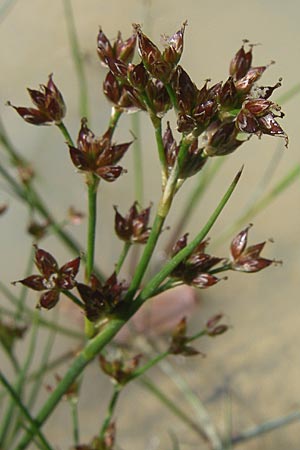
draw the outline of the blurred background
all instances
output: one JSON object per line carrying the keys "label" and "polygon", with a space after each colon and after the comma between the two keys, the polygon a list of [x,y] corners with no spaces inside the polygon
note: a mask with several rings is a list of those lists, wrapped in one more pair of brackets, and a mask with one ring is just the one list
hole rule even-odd
{"label": "blurred background", "polygon": [[[232,328],[219,338],[200,341],[196,347],[206,354],[206,358],[186,359],[176,358],[172,363],[203,402],[216,425],[223,432],[237,432],[300,409],[299,299],[300,217],[299,210],[300,184],[298,179],[251,221],[254,225],[250,232],[250,244],[272,239],[273,243],[267,244],[264,256],[283,260],[282,266],[270,268],[258,274],[230,274],[229,279],[201,293],[190,324],[191,330],[198,331],[210,316],[221,311]],[[243,39],[260,44],[254,47],[254,65],[265,65],[274,59],[275,63],[264,74],[262,84],[273,85],[282,77],[282,86],[273,96],[275,101],[299,84],[300,33],[299,28],[300,4],[292,1],[211,1],[129,0],[125,2],[96,0],[71,0],[78,36],[84,57],[89,89],[89,126],[99,136],[106,129],[111,107],[102,93],[102,83],[107,71],[100,64],[96,51],[96,38],[100,25],[108,38],[115,38],[120,29],[125,39],[132,33],[132,23],[139,23],[154,42],[159,43],[161,34],[171,35],[187,20],[184,51],[181,63],[199,87],[209,77],[213,83],[227,79],[230,60],[240,47]],[[71,205],[85,212],[86,192],[82,177],[75,172],[63,140],[55,127],[34,127],[27,124],[11,109],[5,106],[7,99],[17,105],[30,105],[26,87],[37,88],[53,72],[55,81],[63,93],[67,106],[66,125],[75,139],[80,126],[77,79],[70,50],[63,2],[58,0],[1,1],[0,38],[1,60],[0,85],[0,112],[3,123],[14,145],[32,163],[37,175],[36,186],[59,222],[63,222]],[[192,236],[201,229],[241,165],[246,165],[238,187],[210,235],[214,253],[226,256],[233,233],[224,240],[220,238],[256,196],[269,191],[299,163],[299,97],[296,90],[282,105],[286,115],[281,124],[289,136],[290,146],[286,150],[282,139],[265,136],[260,140],[254,137],[240,149],[228,157],[185,228]],[[207,448],[200,440],[137,383],[127,387],[116,414],[120,449],[171,450],[169,432],[175,429],[180,442],[180,449]],[[99,218],[96,259],[107,274],[111,273],[121,251],[121,243],[113,236],[113,205],[118,205],[123,214],[134,201],[132,158],[130,150],[122,163],[129,172],[113,184],[103,183],[99,200]],[[8,210],[1,220],[1,281],[7,284],[23,275],[32,241],[26,230],[28,217],[27,208],[12,197],[1,181],[0,204],[8,203]],[[109,397],[109,391],[96,364],[89,368],[80,405],[83,443],[96,434]],[[141,113],[141,144],[145,174],[145,206],[157,203],[160,193],[160,174],[153,133],[148,118]],[[248,449],[297,450],[299,446],[300,423],[295,423],[253,440],[242,443],[239,448]],[[60,450],[71,447],[70,424],[65,405],[60,405],[45,428],[47,434]],[[164,246],[197,181],[193,179],[186,183],[167,222],[171,229],[164,232],[156,260],[160,264]],[[48,249],[63,263],[71,255],[55,237],[47,237],[41,247]],[[131,140],[132,116],[121,118],[116,134],[118,143]],[[160,369],[152,373],[163,390],[176,399],[177,390]],[[86,229],[84,223],[69,230],[84,246]],[[68,340],[58,343],[59,350],[69,347]],[[35,304],[35,296],[30,294],[29,301]],[[1,164],[6,160],[1,153]]]}

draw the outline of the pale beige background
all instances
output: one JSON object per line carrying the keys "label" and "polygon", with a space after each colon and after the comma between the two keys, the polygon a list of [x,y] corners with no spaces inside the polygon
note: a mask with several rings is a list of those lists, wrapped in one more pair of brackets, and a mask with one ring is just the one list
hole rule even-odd
{"label": "pale beige background", "polygon": [[[250,238],[254,243],[270,237],[276,241],[266,249],[266,255],[284,260],[283,266],[254,275],[233,274],[227,282],[222,282],[204,295],[198,319],[194,319],[193,326],[196,330],[212,313],[223,311],[234,328],[218,340],[203,341],[199,346],[209,356],[204,360],[179,361],[180,369],[191,382],[222,430],[228,416],[228,390],[231,394],[233,428],[237,430],[289,412],[300,407],[299,304],[300,225],[299,206],[299,181],[255,219]],[[263,44],[254,48],[255,63],[259,65],[275,60],[263,79],[266,84],[273,84],[283,76],[282,94],[299,82],[300,33],[299,28],[299,3],[292,1],[182,1],[134,1],[72,0],[82,50],[86,56],[91,106],[91,128],[100,133],[105,129],[109,108],[101,92],[101,84],[105,73],[96,56],[96,35],[100,24],[109,37],[115,37],[119,28],[126,37],[131,31],[131,22],[142,22],[156,43],[162,33],[171,34],[187,19],[185,50],[182,63],[198,86],[209,76],[215,82],[226,78],[230,60],[244,38]],[[85,190],[69,161],[65,146],[55,128],[36,128],[26,124],[10,109],[4,106],[6,99],[20,105],[29,104],[25,87],[37,87],[52,71],[69,107],[66,122],[74,137],[79,127],[76,78],[69,49],[61,0],[18,0],[2,19],[0,26],[0,46],[1,62],[0,81],[1,115],[15,145],[29,158],[33,158],[38,175],[38,185],[57,217],[62,220],[69,204],[83,209],[85,202]],[[276,152],[283,153],[273,183],[299,162],[299,97],[283,106],[287,116],[283,122],[290,138],[289,150],[285,150],[280,140],[267,137],[260,141],[254,138],[235,154],[228,158],[216,184],[210,189],[188,229],[192,234],[199,229],[241,165],[245,163],[245,170],[238,189],[221,218],[210,234],[212,240],[238,216],[239,212],[250,199],[270,160]],[[165,449],[172,448],[166,430],[175,429],[182,441],[182,449],[201,448],[195,436],[176,423],[169,414],[138,386],[130,386],[118,408],[118,433],[122,449]],[[10,209],[1,220],[1,277],[6,283],[21,276],[31,239],[23,232],[27,218],[26,209],[1,190],[0,202],[9,201]],[[134,199],[130,151],[123,162],[130,172],[113,185],[104,185],[99,203],[100,215],[100,232],[97,244],[97,261],[111,271],[120,249],[119,241],[107,239],[113,216],[111,205],[118,204],[124,211]],[[102,386],[97,365],[90,368],[86,386],[92,384],[93,388],[81,402],[82,434],[85,440],[97,432],[99,420],[99,404],[104,414],[109,390]],[[143,150],[147,171],[146,202],[157,201],[159,190],[158,164],[150,126],[145,118],[143,125]],[[295,424],[256,441],[240,446],[245,449],[295,450],[299,448],[300,424]],[[60,449],[69,448],[70,442],[68,409],[61,405],[48,424],[47,434]],[[44,243],[62,260],[69,255],[52,237]],[[122,121],[116,136],[123,140],[129,139],[130,118]],[[179,195],[180,201],[187,202],[192,180]],[[73,231],[80,240],[84,234],[84,227]],[[180,209],[178,205],[168,223],[170,225]],[[220,251],[227,252],[225,245]]]}

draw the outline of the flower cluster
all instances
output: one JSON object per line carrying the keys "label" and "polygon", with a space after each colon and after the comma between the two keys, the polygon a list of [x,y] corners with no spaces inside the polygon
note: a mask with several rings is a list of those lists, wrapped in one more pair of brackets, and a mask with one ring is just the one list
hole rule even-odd
{"label": "flower cluster", "polygon": [[115,212],[115,231],[118,237],[122,240],[126,242],[135,243],[141,243],[143,244],[147,242],[150,233],[150,229],[148,226],[151,206],[139,211],[137,206],[137,202],[134,202],[129,211],[127,215],[124,217],[119,213],[116,206],[114,206]]}
{"label": "flower cluster", "polygon": [[[216,284],[220,280],[214,274],[230,270],[251,273],[257,272],[273,264],[279,263],[279,261],[267,259],[260,256],[266,242],[253,245],[247,247],[248,233],[252,225],[250,224],[233,238],[230,248],[230,258],[210,256],[205,250],[208,244],[207,240],[200,243],[189,256],[179,263],[171,273],[171,277],[177,280],[181,280],[185,284],[191,285],[200,288],[207,288]],[[172,257],[176,255],[187,246],[187,240],[188,234],[186,234],[177,241],[172,250]]]}
{"label": "flower cluster", "polygon": [[70,155],[73,163],[76,167],[78,169],[85,172],[90,172],[107,181],[111,182],[116,180],[123,173],[123,168],[117,164],[124,155],[132,142],[116,145],[111,144],[110,132],[108,131],[100,138],[95,137],[94,133],[88,128],[86,119],[82,119],[81,126],[78,136],[77,143],[77,147],[69,146]]}
{"label": "flower cluster", "polygon": [[121,303],[124,297],[124,293],[127,289],[127,284],[123,282],[118,282],[115,271],[103,284],[94,274],[90,277],[90,286],[82,283],[77,283],[77,289],[85,305],[85,312],[87,317],[90,321],[95,322],[113,312],[117,306]]}
{"label": "flower cluster", "polygon": [[37,108],[19,107],[12,105],[8,101],[8,105],[12,106],[26,122],[36,125],[46,125],[51,123],[60,124],[66,113],[66,108],[63,96],[53,81],[52,74],[49,75],[48,84],[40,86],[40,90],[28,89],[28,91],[32,101]]}
{"label": "flower cluster", "polygon": [[31,289],[38,291],[46,291],[40,297],[38,307],[42,307],[47,309],[51,309],[59,302],[60,292],[72,290],[75,287],[76,283],[75,279],[79,269],[80,263],[80,258],[78,257],[60,267],[59,267],[55,258],[48,252],[35,246],[35,264],[41,275],[36,274],[29,276],[24,279],[16,281],[14,283],[20,283]]}
{"label": "flower cluster", "polygon": [[135,370],[138,366],[142,355],[138,354],[133,357],[129,360],[125,361],[121,358],[117,358],[111,361],[107,359],[102,355],[99,356],[99,360],[101,369],[105,373],[110,377],[117,383],[120,385],[126,384],[131,378]]}

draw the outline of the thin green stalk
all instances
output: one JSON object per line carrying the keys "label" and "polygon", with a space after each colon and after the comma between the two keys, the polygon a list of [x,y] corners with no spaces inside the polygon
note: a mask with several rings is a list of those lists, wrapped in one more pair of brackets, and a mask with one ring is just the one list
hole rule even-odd
{"label": "thin green stalk", "polygon": [[94,266],[94,259],[95,245],[96,231],[97,205],[97,190],[99,179],[93,174],[88,174],[92,176],[90,176],[87,181],[88,187],[88,228],[87,241],[86,264],[86,271],[85,278],[88,283],[91,275],[92,275]]}
{"label": "thin green stalk", "polygon": [[109,127],[110,137],[114,136],[113,135],[119,120],[122,114],[122,110],[119,109],[115,107],[112,107],[111,110],[111,114],[109,123]]}
{"label": "thin green stalk", "polygon": [[150,379],[145,376],[139,379],[140,384],[147,388],[149,392],[151,392],[154,396],[158,398],[160,402],[164,404],[168,409],[184,423],[190,428],[196,432],[201,438],[207,442],[207,439],[203,432],[194,421],[194,420],[189,417],[186,413],[179,408],[175,402],[165,395],[165,393],[161,390],[154,384],[150,380]]}
{"label": "thin green stalk", "polygon": [[162,133],[162,119],[153,114],[151,114],[151,120],[154,128],[157,147],[162,170],[162,184],[164,188],[167,179],[168,174],[167,169],[167,165],[164,146],[163,142]]}
{"label": "thin green stalk", "polygon": [[295,411],[285,416],[270,420],[257,426],[248,429],[235,436],[232,437],[232,444],[235,446],[264,434],[275,430],[279,428],[293,423],[300,420],[300,411]]}
{"label": "thin green stalk", "polygon": [[34,431],[41,441],[45,449],[49,450],[53,450],[41,431],[35,421],[31,416],[29,412],[26,407],[22,403],[18,393],[10,384],[6,378],[0,370],[0,381],[5,388],[9,393],[13,401],[17,406],[19,408],[23,415],[27,420],[31,427]]}
{"label": "thin green stalk", "polygon": [[65,16],[66,23],[73,61],[74,64],[79,86],[79,109],[81,117],[88,117],[88,87],[84,68],[82,55],[80,49],[76,29],[71,1],[69,0],[63,0]]}
{"label": "thin green stalk", "polygon": [[71,301],[82,309],[86,308],[85,307],[84,303],[79,300],[73,293],[68,290],[62,290],[62,291]]}
{"label": "thin green stalk", "polygon": [[79,420],[78,411],[78,398],[73,396],[72,397],[69,401],[71,409],[72,418],[73,430],[73,434],[74,446],[78,446],[80,442]]}
{"label": "thin green stalk", "polygon": [[[55,322],[40,317],[39,321],[39,325],[41,325],[51,329],[54,329],[61,334],[74,338],[81,339],[83,338],[82,333],[68,328],[64,326],[56,324]],[[18,304],[18,298],[14,296],[0,280],[0,290],[8,300],[12,303],[17,306]],[[23,312],[31,318],[34,317],[36,312],[32,310],[24,304]],[[4,311],[8,315],[14,316],[15,313],[11,313],[10,311],[6,309],[1,306],[0,310]]]}
{"label": "thin green stalk", "polygon": [[[18,375],[17,380],[15,386],[15,391],[19,398],[22,398],[23,387],[26,375],[32,361],[35,351],[37,339],[39,313],[36,312],[33,324],[30,341],[27,353],[27,355],[22,368]],[[7,408],[0,430],[0,447],[6,447],[6,441],[13,423],[13,414],[15,403],[13,397]]]}
{"label": "thin green stalk", "polygon": [[242,172],[242,168],[236,176],[214,211],[198,235],[184,248],[179,252],[167,263],[164,266],[147,284],[133,304],[133,308],[135,311],[143,304],[145,300],[153,295],[155,291],[160,285],[171,273],[181,261],[190,255],[194,249],[206,236],[214,224],[224,208],[231,196],[240,178]]}
{"label": "thin green stalk", "polygon": [[[86,262],[85,279],[88,284],[94,268],[94,258],[95,246],[96,230],[97,208],[97,191],[99,180],[92,172],[87,175],[88,197],[88,224],[87,241]],[[91,337],[95,334],[95,329],[94,324],[85,317],[85,333],[87,337]]]}
{"label": "thin green stalk", "polygon": [[176,187],[181,165],[182,165],[184,159],[191,142],[187,139],[182,141],[182,143],[177,160],[171,172],[159,203],[156,216],[147,242],[140,260],[137,266],[130,286],[126,296],[125,300],[129,300],[133,298],[136,292],[139,287],[149,263],[160,235],[163,226],[171,206],[176,191]]}
{"label": "thin green stalk", "polygon": [[[53,411],[65,393],[83,371],[88,364],[98,355],[108,342],[109,343],[126,322],[126,318],[114,318],[109,321],[96,336],[87,342],[84,348],[72,362],[68,370],[63,378],[58,384],[54,391],[50,395],[38,414],[36,418],[36,424],[41,427]],[[35,430],[31,427],[25,434],[14,450],[24,450],[31,442],[35,434]]]}
{"label": "thin green stalk", "polygon": [[166,82],[165,87],[168,93],[175,110],[176,111],[178,111],[178,106],[176,94],[171,85],[172,84],[167,83]]}
{"label": "thin green stalk", "polygon": [[37,370],[33,372],[27,376],[26,381],[29,383],[39,378],[47,372],[48,372],[58,367],[74,357],[76,353],[74,350],[70,350],[66,352],[65,352],[61,355],[49,362],[48,363],[48,358],[46,359],[45,357],[45,365],[44,365]]}
{"label": "thin green stalk", "polygon": [[114,385],[113,393],[110,401],[109,404],[106,416],[102,425],[101,431],[100,432],[100,440],[104,440],[105,434],[105,433],[111,422],[116,406],[116,405],[122,388],[123,387],[118,384]]}
{"label": "thin green stalk", "polygon": [[181,215],[177,223],[173,229],[171,236],[168,243],[166,247],[166,251],[168,254],[174,244],[182,232],[187,223],[190,219],[192,215],[196,210],[196,206],[197,206],[210,183],[214,178],[216,174],[220,169],[224,163],[225,159],[221,158],[217,158],[215,162],[207,169],[204,167],[203,171],[199,173],[199,180],[196,185],[188,200],[182,210]]}
{"label": "thin green stalk", "polygon": [[68,130],[63,122],[60,122],[57,126],[61,132],[65,139],[67,144],[71,146],[74,146],[74,144],[70,134]]}
{"label": "thin green stalk", "polygon": [[230,237],[242,226],[243,226],[259,213],[269,206],[269,204],[289,186],[299,178],[300,174],[300,164],[297,164],[294,168],[277,183],[273,189],[272,189],[256,203],[249,208],[237,221],[235,221],[233,226],[232,226],[223,233],[222,233],[220,237],[213,242],[214,246],[219,245]]}
{"label": "thin green stalk", "polygon": [[128,242],[125,242],[121,253],[115,269],[116,274],[120,274],[119,273],[122,267],[127,255],[132,244],[131,243],[127,241]]}
{"label": "thin green stalk", "polygon": [[131,119],[132,127],[132,131],[135,138],[133,145],[133,165],[134,185],[135,200],[141,205],[143,204],[144,196],[144,182],[142,158],[141,138],[140,125],[140,114],[132,114],[132,121]]}

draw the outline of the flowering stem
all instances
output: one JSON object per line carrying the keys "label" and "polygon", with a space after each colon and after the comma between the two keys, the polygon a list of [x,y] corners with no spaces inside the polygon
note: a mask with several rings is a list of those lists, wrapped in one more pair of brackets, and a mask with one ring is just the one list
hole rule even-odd
{"label": "flowering stem", "polygon": [[177,240],[189,219],[190,219],[193,213],[196,209],[196,207],[211,181],[215,178],[214,177],[223,164],[225,160],[222,158],[218,158],[212,166],[207,170],[205,166],[203,170],[199,175],[199,180],[196,185],[189,198],[189,200],[183,208],[180,218],[176,225],[173,229],[171,236],[168,243],[166,247],[166,252],[169,253],[176,240]]}
{"label": "flowering stem", "polygon": [[134,186],[135,198],[138,203],[142,205],[144,197],[143,169],[142,158],[141,140],[140,125],[140,114],[133,114],[131,124],[132,122],[132,131],[135,138],[133,145],[133,162],[134,170],[133,168],[134,178]]}
{"label": "flowering stem", "polygon": [[111,138],[113,134],[117,125],[119,119],[122,114],[122,110],[119,109],[115,107],[112,107],[111,110],[111,115],[109,123],[109,129]]}
{"label": "flowering stem", "polygon": [[166,83],[165,86],[166,89],[168,93],[175,110],[176,111],[178,111],[178,107],[177,98],[175,93],[170,83]]}
{"label": "flowering stem", "polygon": [[155,135],[158,152],[161,165],[162,169],[162,184],[164,188],[167,178],[167,165],[166,161],[165,152],[162,135],[162,120],[155,115],[156,114],[151,114],[150,116],[155,131]]}
{"label": "flowering stem", "polygon": [[105,437],[105,433],[111,422],[116,406],[122,387],[121,385],[117,384],[114,387],[113,393],[109,404],[107,414],[103,423],[100,433],[100,440],[103,441]]}
{"label": "flowering stem", "polygon": [[180,251],[167,263],[164,266],[149,282],[142,291],[136,300],[133,305],[134,310],[136,311],[146,299],[152,296],[155,291],[159,286],[170,274],[180,262],[191,254],[194,249],[206,236],[216,221],[232,194],[238,182],[242,172],[242,168],[236,176],[221,200],[217,207],[214,211],[205,225],[197,236],[184,248]]}
{"label": "flowering stem", "polygon": [[[91,276],[93,272],[94,264],[95,240],[96,236],[95,228],[96,230],[97,206],[97,191],[99,180],[92,172],[87,175],[88,197],[88,226],[87,243],[86,262],[86,266],[85,279],[88,284]],[[94,334],[94,326],[92,322],[85,318],[85,330],[87,337],[92,337]]]}
{"label": "flowering stem", "polygon": [[71,146],[74,146],[74,144],[70,134],[69,133],[66,127],[63,122],[61,122],[57,124],[57,125],[63,135],[65,139],[67,144]]}
{"label": "flowering stem", "polygon": [[125,242],[117,264],[115,270],[116,274],[119,274],[120,271],[128,253],[129,249],[130,249],[132,244],[129,242]]}
{"label": "flowering stem", "polygon": [[171,206],[176,191],[176,187],[182,161],[183,161],[190,144],[189,139],[185,140],[183,139],[177,160],[172,170],[168,179],[158,206],[157,213],[146,245],[142,256],[136,269],[130,286],[125,298],[125,300],[129,300],[133,298],[141,282],[149,263],[159,237],[164,223]]}
{"label": "flowering stem", "polygon": [[71,301],[82,309],[84,309],[85,306],[84,305],[75,295],[68,290],[62,290],[62,291]]}
{"label": "flowering stem", "polygon": [[79,426],[78,407],[78,398],[71,398],[69,402],[70,404],[72,416],[73,427],[73,431],[74,445],[78,447],[80,439]]}

